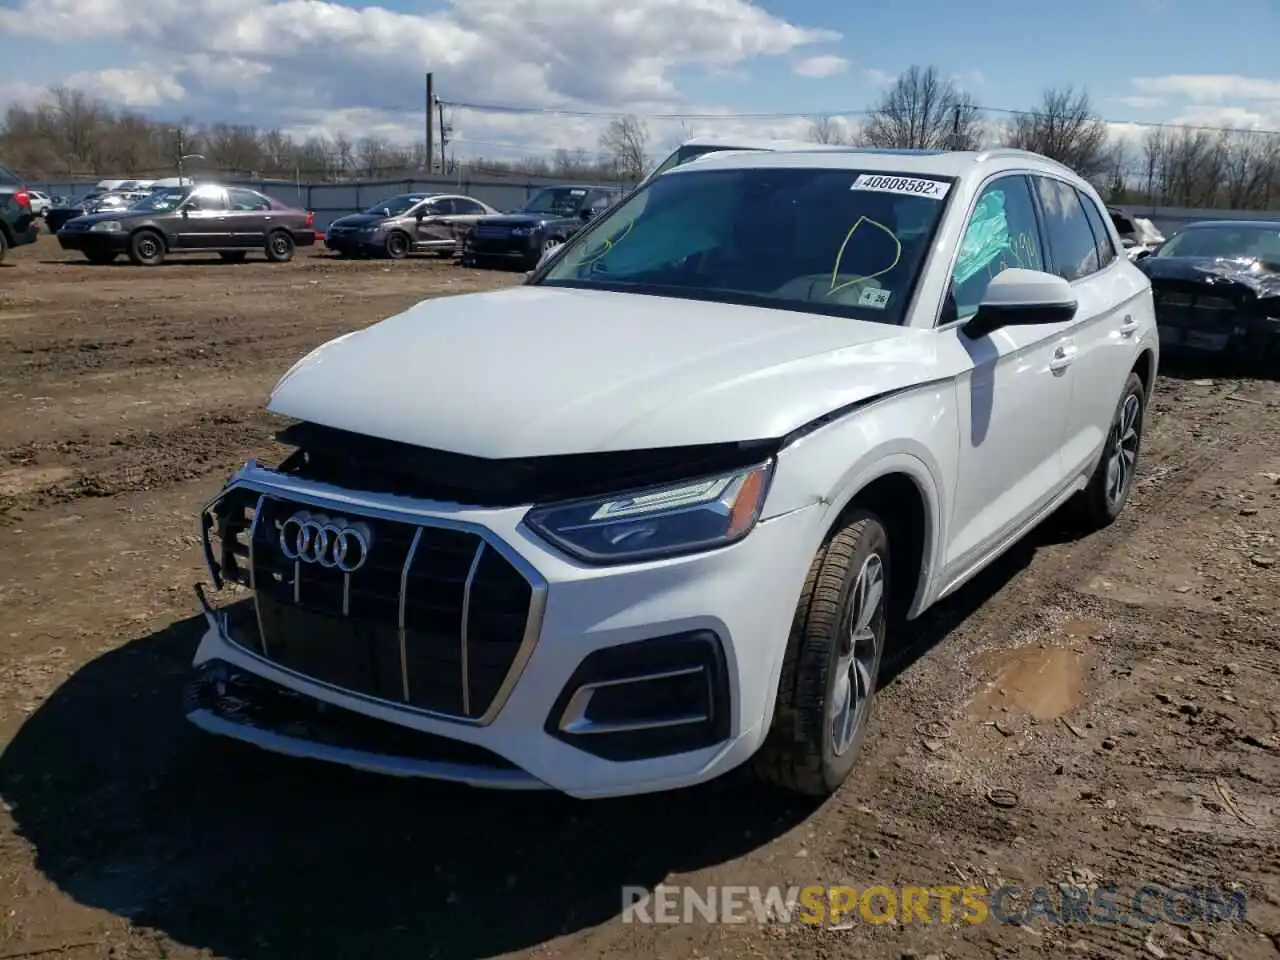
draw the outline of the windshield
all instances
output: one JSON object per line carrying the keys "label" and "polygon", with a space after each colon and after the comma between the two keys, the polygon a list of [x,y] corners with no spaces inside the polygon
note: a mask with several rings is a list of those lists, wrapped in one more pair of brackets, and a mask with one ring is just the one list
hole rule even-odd
{"label": "windshield", "polygon": [[1189,228],[1169,239],[1156,253],[1157,258],[1184,257],[1227,258],[1255,258],[1280,263],[1280,231],[1274,226],[1264,227],[1242,223],[1238,225],[1207,226]]}
{"label": "windshield", "polygon": [[420,195],[399,195],[378,201],[362,212],[372,215],[389,215],[394,217],[403,215],[426,198]]}
{"label": "windshield", "polygon": [[156,189],[133,205],[133,209],[142,212],[167,212],[176,209],[192,188],[182,187]]}
{"label": "windshield", "polygon": [[576,236],[535,281],[547,285],[598,288],[675,297],[751,304],[900,324],[945,204],[951,181],[847,170],[806,167],[685,171],[656,179]]}
{"label": "windshield", "polygon": [[576,214],[586,198],[588,192],[586,188],[555,187],[542,190],[526,203],[520,212],[538,214],[551,214],[559,216],[572,216]]}

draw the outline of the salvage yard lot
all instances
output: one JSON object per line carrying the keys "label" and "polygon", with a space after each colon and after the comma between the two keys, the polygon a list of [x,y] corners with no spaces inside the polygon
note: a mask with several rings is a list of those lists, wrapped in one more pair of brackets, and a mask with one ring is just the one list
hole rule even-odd
{"label": "salvage yard lot", "polygon": [[[209,742],[181,720],[180,687],[202,625],[190,585],[201,576],[196,509],[247,456],[277,456],[264,403],[274,380],[311,347],[428,298],[515,284],[521,275],[467,270],[431,260],[343,262],[304,251],[290,265],[180,261],[157,268],[89,267],[44,237],[0,266],[0,879],[0,956],[293,958],[306,957],[825,957],[1278,956],[1280,937],[1280,383],[1219,370],[1164,371],[1151,412],[1140,477],[1126,514],[1107,532],[1074,541],[1051,520],[980,579],[924,618],[898,646],[859,768],[839,795],[816,811],[731,778],[677,795],[583,804],[548,795],[494,794],[365,776]],[[891,924],[837,930],[778,924],[637,926],[620,922],[623,885],[1021,885],[1210,885],[1246,893],[1246,920],[1176,926]],[[416,389],[412,357],[391,375]],[[1012,806],[989,802],[995,787],[1012,790]]]}

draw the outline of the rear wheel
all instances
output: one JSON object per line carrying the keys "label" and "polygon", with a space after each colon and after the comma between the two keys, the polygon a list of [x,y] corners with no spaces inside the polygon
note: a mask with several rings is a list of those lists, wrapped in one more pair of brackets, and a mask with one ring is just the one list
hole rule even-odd
{"label": "rear wheel", "polygon": [[885,644],[890,566],[888,531],[872,512],[858,507],[814,557],[797,606],[780,679],[772,728],[752,764],[758,777],[807,796],[826,796],[834,792],[850,774],[867,728]]}
{"label": "rear wheel", "polygon": [[245,261],[247,253],[243,251],[228,251],[219,253],[220,258],[225,262],[230,263],[241,263]]}
{"label": "rear wheel", "polygon": [[1086,488],[1073,499],[1071,507],[1081,524],[1088,529],[1100,529],[1112,523],[1124,509],[1131,491],[1139,458],[1145,415],[1145,387],[1139,375],[1131,371],[1127,379],[1119,402],[1116,408],[1101,458]]}
{"label": "rear wheel", "polygon": [[295,245],[291,234],[283,230],[275,230],[267,238],[265,252],[268,260],[281,263],[290,261],[293,256]]}
{"label": "rear wheel", "polygon": [[394,231],[387,235],[384,245],[384,250],[387,256],[392,259],[402,259],[409,253],[411,244],[408,236],[401,231]]}
{"label": "rear wheel", "polygon": [[153,230],[143,229],[131,236],[128,254],[131,261],[137,265],[154,266],[161,264],[164,260],[166,252],[163,238]]}
{"label": "rear wheel", "polygon": [[9,245],[7,237],[4,230],[0,229],[0,262],[4,261]]}

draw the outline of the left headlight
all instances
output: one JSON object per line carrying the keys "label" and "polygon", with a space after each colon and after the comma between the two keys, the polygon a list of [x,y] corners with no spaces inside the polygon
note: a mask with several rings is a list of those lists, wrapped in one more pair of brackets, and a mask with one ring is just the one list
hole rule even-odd
{"label": "left headlight", "polygon": [[89,232],[118,232],[122,229],[119,221],[102,221],[92,225]]}
{"label": "left headlight", "polygon": [[773,471],[773,460],[757,465],[707,477],[623,494],[533,508],[526,516],[526,523],[541,537],[580,560],[594,564],[625,563],[702,551],[733,544],[747,535],[759,519]]}

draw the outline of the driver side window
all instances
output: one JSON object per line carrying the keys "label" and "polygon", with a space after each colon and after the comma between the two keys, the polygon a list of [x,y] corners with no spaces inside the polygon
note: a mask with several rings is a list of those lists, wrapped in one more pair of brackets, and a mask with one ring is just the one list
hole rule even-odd
{"label": "driver side window", "polygon": [[1024,175],[1011,175],[992,181],[981,191],[961,241],[959,254],[953,271],[952,286],[958,318],[967,318],[976,312],[992,279],[1006,269],[1017,268],[1044,270],[1043,252],[1029,183]]}

